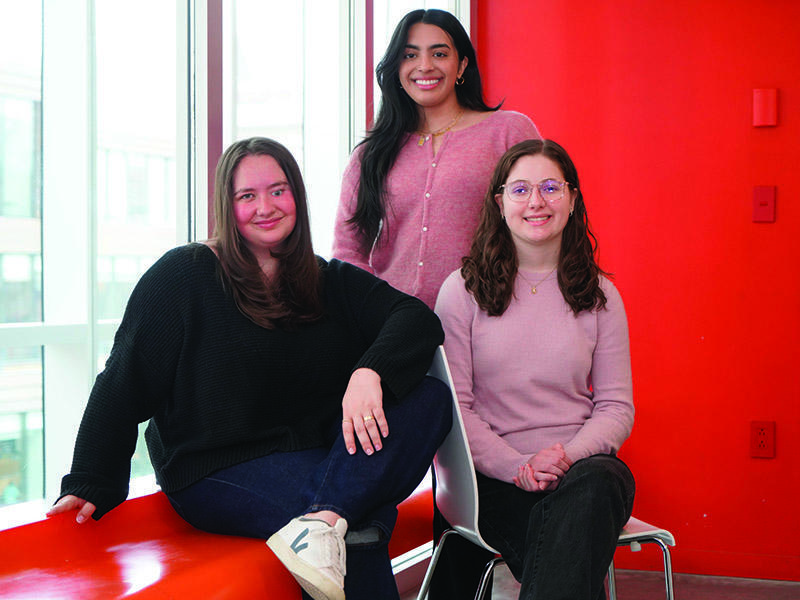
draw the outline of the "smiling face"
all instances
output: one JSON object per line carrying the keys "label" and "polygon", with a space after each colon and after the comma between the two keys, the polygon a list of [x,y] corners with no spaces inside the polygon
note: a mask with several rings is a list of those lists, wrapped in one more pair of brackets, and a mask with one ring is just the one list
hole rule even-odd
{"label": "smiling face", "polygon": [[572,188],[566,188],[562,198],[550,202],[543,200],[536,184],[541,181],[549,179],[563,181],[564,177],[557,163],[541,154],[521,156],[511,169],[504,183],[508,184],[522,180],[532,183],[534,188],[526,202],[518,202],[511,200],[505,190],[495,196],[511,234],[519,256],[533,251],[538,252],[545,251],[557,256],[560,249],[562,233],[567,223],[574,205],[576,193]]}
{"label": "smiling face", "polygon": [[280,246],[294,229],[296,221],[296,207],[293,195],[285,174],[275,159],[267,155],[248,155],[241,159],[235,170],[233,178],[233,212],[237,229],[246,245],[257,258],[262,267],[276,262],[270,251]]}
{"label": "smiling face", "polygon": [[434,25],[417,23],[409,29],[404,55],[399,68],[399,78],[404,91],[422,108],[432,108],[452,104],[455,110],[458,104],[455,89],[456,82],[466,68],[467,58],[459,60],[458,53],[450,36],[442,29]]}

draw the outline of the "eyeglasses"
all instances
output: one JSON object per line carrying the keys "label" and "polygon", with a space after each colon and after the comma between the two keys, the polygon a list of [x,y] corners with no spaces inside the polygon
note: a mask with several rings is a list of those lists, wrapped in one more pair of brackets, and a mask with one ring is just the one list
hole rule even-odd
{"label": "eyeglasses", "polygon": [[561,199],[564,195],[565,190],[569,188],[570,184],[568,182],[551,179],[544,179],[534,184],[526,180],[518,180],[500,186],[501,193],[505,191],[510,200],[521,203],[528,202],[534,189],[537,189],[540,197],[546,202],[551,204]]}

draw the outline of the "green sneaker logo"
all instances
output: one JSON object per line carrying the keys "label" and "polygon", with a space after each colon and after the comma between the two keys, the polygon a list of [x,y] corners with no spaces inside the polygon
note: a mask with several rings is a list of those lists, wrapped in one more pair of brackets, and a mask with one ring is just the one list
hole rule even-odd
{"label": "green sneaker logo", "polygon": [[308,543],[300,543],[307,535],[310,529],[306,528],[297,536],[293,542],[290,547],[296,554],[308,547]]}

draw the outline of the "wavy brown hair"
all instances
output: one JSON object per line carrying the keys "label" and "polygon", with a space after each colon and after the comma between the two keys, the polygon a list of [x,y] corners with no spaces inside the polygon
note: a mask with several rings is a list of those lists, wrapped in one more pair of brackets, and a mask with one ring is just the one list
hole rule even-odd
{"label": "wavy brown hair", "polygon": [[[216,167],[214,197],[215,223],[214,236],[223,284],[230,288],[235,302],[240,311],[255,323],[271,330],[278,324],[289,325],[316,320],[322,315],[321,288],[321,272],[312,245],[306,191],[299,168],[293,156],[282,144],[267,138],[255,137],[235,142],[221,155]],[[274,158],[285,174],[294,199],[296,210],[296,225],[279,249],[272,250],[272,255],[279,259],[276,275],[268,279],[237,229],[233,209],[233,181],[237,167],[245,156],[262,155]]]}
{"label": "wavy brown hair", "polygon": [[492,317],[502,315],[511,303],[518,267],[518,258],[511,234],[503,218],[496,198],[515,164],[521,157],[541,154],[558,165],[565,180],[576,193],[573,212],[563,230],[557,270],[558,284],[564,299],[576,315],[582,311],[604,308],[607,299],[600,285],[600,275],[609,275],[600,269],[595,259],[597,241],[590,228],[576,169],[566,150],[554,141],[533,139],[521,142],[507,150],[496,166],[482,206],[479,224],[473,236],[469,255],[463,258],[461,271],[466,287],[482,310]]}

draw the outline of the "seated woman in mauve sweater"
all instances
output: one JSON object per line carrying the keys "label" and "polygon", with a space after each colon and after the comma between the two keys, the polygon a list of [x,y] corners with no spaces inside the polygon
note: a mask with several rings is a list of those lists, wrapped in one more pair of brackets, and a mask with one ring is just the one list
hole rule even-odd
{"label": "seated woman in mauve sweater", "polygon": [[621,296],[594,260],[595,247],[575,167],[565,150],[552,140],[528,140],[511,147],[499,161],[485,197],[479,225],[461,269],[451,274],[439,293],[436,309],[446,333],[445,346],[477,473],[479,493],[479,528],[487,542],[501,552],[521,587],[520,599],[604,599],[603,581],[621,531],[631,513],[635,487],[632,474],[615,454],[630,433],[634,416],[627,323]]}
{"label": "seated woman in mauve sweater", "polygon": [[48,514],[76,510],[78,523],[101,516],[125,500],[138,423],[150,420],[145,436],[157,479],[178,514],[195,527],[211,532],[262,538],[314,600],[348,599],[398,598],[387,547],[396,516],[396,507],[419,483],[450,426],[451,400],[445,384],[425,375],[443,335],[437,316],[419,300],[398,291],[369,273],[337,260],[326,262],[313,254],[305,190],[297,163],[284,146],[263,137],[234,142],[221,156],[216,171],[214,239],[171,249],[148,270],[134,289],[104,370],[96,379],[79,431],[71,471],[62,481],[62,496]]}

